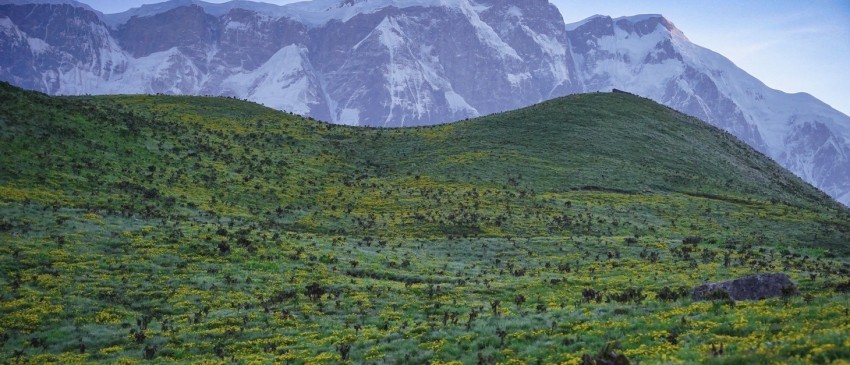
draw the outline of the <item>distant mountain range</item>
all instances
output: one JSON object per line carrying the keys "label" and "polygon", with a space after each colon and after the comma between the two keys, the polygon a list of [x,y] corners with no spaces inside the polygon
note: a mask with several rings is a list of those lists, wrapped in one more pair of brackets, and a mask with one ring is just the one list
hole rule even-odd
{"label": "distant mountain range", "polygon": [[568,94],[620,89],[644,96],[699,118],[728,131],[846,205],[850,204],[850,118],[807,94],[788,94],[769,88],[719,54],[693,44],[672,23],[659,14],[617,18],[598,15],[568,26],[555,6],[544,0],[317,0],[280,6],[244,1],[214,4],[190,0],[177,0],[107,15],[70,0],[0,0],[0,78],[22,87],[52,94],[93,94],[146,93],[226,95],[252,100],[272,107],[336,123],[378,126],[407,126],[436,124],[518,108]]}

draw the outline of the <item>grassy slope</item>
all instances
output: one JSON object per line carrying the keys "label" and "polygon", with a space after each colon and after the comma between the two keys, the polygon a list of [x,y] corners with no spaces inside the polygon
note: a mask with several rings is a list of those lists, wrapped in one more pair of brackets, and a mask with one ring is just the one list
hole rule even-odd
{"label": "grassy slope", "polygon": [[[628,357],[650,363],[676,359],[693,362],[823,362],[850,357],[846,297],[831,290],[847,277],[849,217],[836,203],[728,135],[644,99],[622,94],[589,94],[559,99],[517,111],[444,126],[397,130],[359,129],[321,124],[240,101],[217,98],[129,96],[86,98],[51,98],[2,85],[0,92],[0,336],[2,355],[30,362],[142,361],[147,346],[158,360],[179,362],[220,361],[321,363],[339,361],[345,344],[352,362],[426,363],[452,360],[505,362],[513,360],[575,363],[581,354],[595,352],[610,340],[619,341]],[[803,297],[737,304],[660,301],[655,295],[664,287],[688,289],[705,280],[721,280],[757,272],[787,272],[802,287]],[[648,296],[640,303],[582,303],[582,288],[616,294],[635,287]],[[308,298],[306,286],[314,283],[327,292],[318,299]],[[726,354],[712,358],[709,348],[723,342]],[[699,245],[682,244],[684,237],[700,237]]]}

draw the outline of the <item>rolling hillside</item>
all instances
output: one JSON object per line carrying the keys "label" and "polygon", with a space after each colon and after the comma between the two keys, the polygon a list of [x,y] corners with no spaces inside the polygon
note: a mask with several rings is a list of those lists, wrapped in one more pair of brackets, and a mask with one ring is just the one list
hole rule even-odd
{"label": "rolling hillside", "polygon": [[[849,279],[850,215],[839,204],[724,132],[648,100],[620,92],[569,96],[519,110],[446,125],[406,129],[367,129],[324,124],[234,99],[163,96],[53,97],[0,85],[0,350],[5,358],[24,363],[141,362],[148,358],[163,362],[322,363],[574,363],[616,341],[616,352],[643,363],[676,361],[728,363],[823,362],[849,357],[847,295],[834,292]],[[754,302],[691,302],[690,289],[705,281],[719,281],[759,272],[785,272],[799,285],[800,296]],[[724,354],[711,350],[723,343]]]}

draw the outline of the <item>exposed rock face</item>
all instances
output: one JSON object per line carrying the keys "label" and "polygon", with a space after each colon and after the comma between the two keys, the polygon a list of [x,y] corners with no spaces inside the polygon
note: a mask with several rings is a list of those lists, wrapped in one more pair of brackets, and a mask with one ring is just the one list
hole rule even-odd
{"label": "exposed rock face", "polygon": [[621,90],[649,98],[728,131],[841,202],[850,205],[850,118],[807,94],[788,94],[769,88],[720,55],[691,43],[674,24],[659,14],[614,18],[599,15],[567,26],[557,8],[545,0],[316,0],[280,6],[242,1],[214,4],[192,0],[174,0],[106,16],[71,0],[58,4],[41,4],[39,0],[0,0],[0,80],[51,94],[153,93],[234,96],[333,123],[392,127],[436,124],[513,109],[572,93]]}
{"label": "exposed rock face", "polygon": [[97,14],[85,8],[64,4],[0,5],[0,78],[22,87],[52,94],[74,94],[97,93],[100,85],[114,77],[127,71],[129,60],[110,32],[99,19]]}
{"label": "exposed rock face", "polygon": [[[219,19],[206,13],[201,7],[194,5],[184,7],[179,7],[161,14],[156,17],[134,17],[117,29],[116,36],[124,50],[128,51],[133,57],[139,58],[147,56],[157,52],[162,52],[177,47],[186,54],[195,58],[201,57],[207,54],[207,46],[220,37],[221,30]],[[179,27],[180,31],[174,31]]]}
{"label": "exposed rock face", "polygon": [[781,297],[796,293],[796,286],[785,274],[779,273],[777,274],[759,274],[745,277],[725,282],[704,284],[696,287],[693,292],[692,297],[695,300],[707,300],[725,297],[724,293],[731,299],[736,301],[745,300],[761,300],[770,298]]}

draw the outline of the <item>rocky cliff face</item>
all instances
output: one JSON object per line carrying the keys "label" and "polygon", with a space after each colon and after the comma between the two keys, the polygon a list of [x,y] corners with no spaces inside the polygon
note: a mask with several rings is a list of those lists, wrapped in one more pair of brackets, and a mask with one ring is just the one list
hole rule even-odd
{"label": "rocky cliff face", "polygon": [[146,6],[121,14],[103,15],[70,0],[43,4],[36,0],[6,0],[0,6],[0,78],[23,87],[55,94],[157,93],[225,95],[249,99],[273,107],[336,123],[379,126],[409,126],[442,123],[521,107],[571,93],[620,89],[650,98],[729,131],[842,202],[850,204],[850,118],[805,94],[790,95],[769,88],[718,54],[693,44],[668,20],[658,14],[619,18],[598,16],[566,26],[557,8],[545,0],[315,0],[281,7],[244,1],[218,4],[181,0]]}
{"label": "rocky cliff face", "polygon": [[[320,1],[275,9],[246,3],[224,6],[181,0],[137,9],[124,14],[105,16],[74,5],[2,5],[0,16],[9,34],[1,40],[16,44],[13,53],[32,53],[27,44],[36,43],[46,50],[63,54],[41,57],[52,62],[40,63],[32,58],[2,57],[9,65],[0,72],[0,77],[25,87],[55,94],[96,93],[152,93],[229,95],[258,101],[270,106],[337,123],[386,126],[406,126],[441,123],[521,107],[576,91],[573,83],[567,35],[560,13],[547,1],[496,1],[477,3],[464,0],[444,1]],[[50,31],[47,39],[37,27],[50,28],[60,21],[75,23],[80,29],[64,33],[67,40]],[[85,74],[75,79],[66,73]]]}
{"label": "rocky cliff face", "polygon": [[487,4],[459,1],[443,6],[386,7],[358,14],[345,21],[333,20],[311,30],[308,45],[312,62],[325,81],[325,87],[330,99],[333,121],[342,123],[390,126],[406,126],[439,123],[516,108],[568,93],[570,85],[568,55],[563,21],[555,8],[547,2],[515,2],[495,1]]}
{"label": "rocky cliff face", "polygon": [[3,51],[0,57],[0,77],[19,86],[54,94],[75,94],[92,92],[106,81],[127,71],[129,59],[118,44],[110,31],[100,20],[97,14],[84,8],[66,4],[31,4],[22,6],[0,5],[0,47]]}

